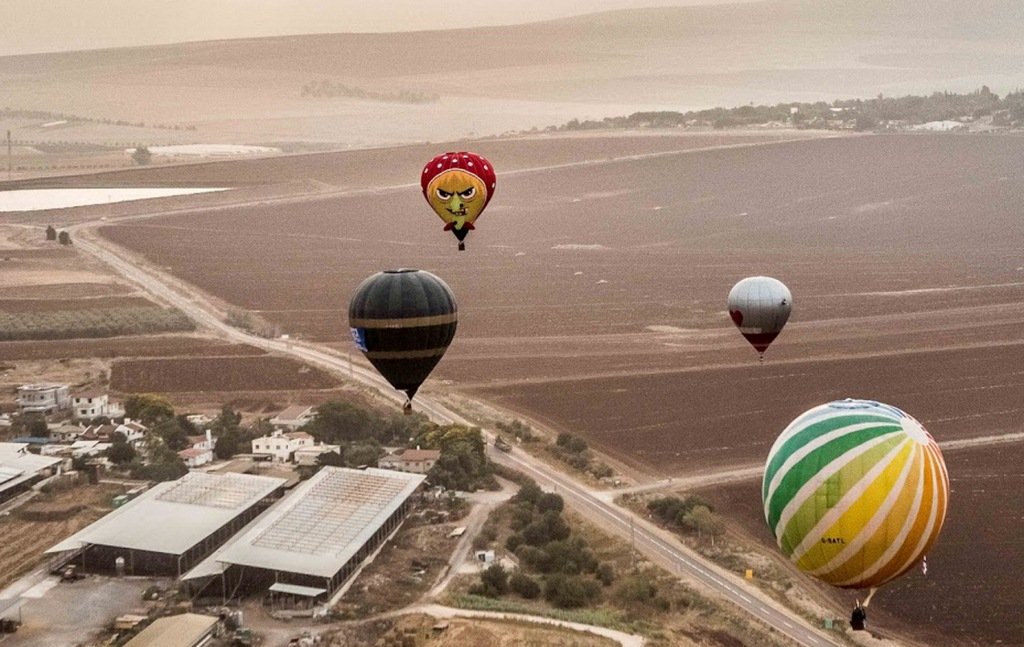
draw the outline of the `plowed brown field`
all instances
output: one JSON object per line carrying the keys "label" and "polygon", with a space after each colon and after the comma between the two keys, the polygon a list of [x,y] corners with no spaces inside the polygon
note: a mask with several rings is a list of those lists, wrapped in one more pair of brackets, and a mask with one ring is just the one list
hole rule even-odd
{"label": "plowed brown field", "polygon": [[252,357],[221,357],[118,360],[113,363],[111,371],[111,386],[116,390],[128,393],[150,392],[163,393],[190,392],[245,392],[279,390],[304,390],[327,389],[337,386],[338,382],[322,370],[310,367],[291,359],[268,356]]}
{"label": "plowed brown field", "polygon": [[[1024,392],[1024,220],[1024,139],[1010,136],[903,135],[831,139],[672,154],[637,155],[553,167],[539,154],[538,170],[501,174],[495,198],[460,254],[414,186],[318,198],[303,202],[177,216],[104,228],[104,234],[215,295],[282,325],[284,332],[347,346],[346,311],[349,297],[362,278],[385,267],[422,267],[443,276],[460,300],[460,326],[454,343],[434,376],[562,430],[577,432],[602,449],[661,473],[757,461],[788,421],[809,407],[842,396],[876,398],[901,407],[919,419],[941,440],[1021,430]],[[731,326],[724,311],[725,296],[736,281],[752,273],[777,276],[791,288],[796,306],[789,326],[773,346],[763,367]],[[939,630],[982,620],[971,608],[984,590],[1021,608],[1024,589],[987,589],[998,563],[977,564],[962,550],[963,578],[957,588],[915,588],[909,593],[919,605],[955,605],[965,617],[933,620]],[[993,500],[982,498],[955,513],[1004,525]],[[500,171],[510,167],[500,140],[480,147]],[[401,153],[395,159],[413,183],[420,167]],[[381,166],[391,168],[387,151],[378,151]]]}

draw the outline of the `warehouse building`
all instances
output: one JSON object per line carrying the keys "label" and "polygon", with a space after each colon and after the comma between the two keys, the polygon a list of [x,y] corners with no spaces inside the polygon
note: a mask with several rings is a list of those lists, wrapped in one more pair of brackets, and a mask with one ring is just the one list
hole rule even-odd
{"label": "warehouse building", "polygon": [[372,468],[361,470],[345,468],[325,467],[251,523],[238,535],[184,576],[195,594],[228,598],[255,592],[269,591],[318,602],[332,594],[351,577],[360,564],[400,526],[408,511],[410,497],[424,480],[425,476]]}
{"label": "warehouse building", "polygon": [[280,496],[285,479],[239,474],[214,474],[191,472],[176,481],[161,483],[48,550],[50,554],[75,553],[74,560],[86,570],[104,572],[123,569],[129,575],[147,575],[180,576],[193,567],[265,510]]}

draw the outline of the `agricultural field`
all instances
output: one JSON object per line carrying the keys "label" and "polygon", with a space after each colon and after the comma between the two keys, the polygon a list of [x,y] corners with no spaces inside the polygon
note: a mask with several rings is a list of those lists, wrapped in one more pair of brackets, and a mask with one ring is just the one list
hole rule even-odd
{"label": "agricultural field", "polygon": [[111,372],[111,387],[116,391],[128,393],[148,392],[173,394],[179,392],[233,392],[317,390],[334,388],[340,383],[320,369],[309,367],[292,359],[270,356],[243,357],[168,358],[148,359],[122,359],[113,361]]}
{"label": "agricultural field", "polygon": [[[1024,554],[1017,549],[1024,502],[1024,491],[1019,486],[1024,478],[1024,447],[1012,444],[945,451],[951,486],[950,510],[938,542],[928,557],[927,576],[918,568],[878,591],[869,609],[872,626],[882,631],[899,629],[933,644],[950,644],[951,640],[969,644],[1016,644],[1024,633],[1024,618],[1019,614],[1018,577],[1024,566]],[[761,504],[760,479],[699,490],[695,493],[713,502],[718,510],[726,510],[737,525],[735,532],[752,543],[818,595],[835,601],[839,608],[851,608],[855,597],[863,598],[865,592],[843,592],[817,584],[785,564],[765,523]]]}
{"label": "agricultural field", "polygon": [[[479,147],[500,170],[496,196],[460,254],[413,185],[280,204],[195,213],[105,227],[102,234],[215,296],[280,325],[283,332],[348,349],[346,313],[349,296],[364,277],[386,267],[421,267],[448,281],[460,304],[459,332],[426,389],[439,394],[451,389],[490,400],[555,430],[578,433],[594,446],[650,472],[664,475],[760,463],[775,435],[799,412],[835,397],[876,398],[906,409],[942,440],[1020,431],[1024,349],[1019,323],[1024,314],[1024,229],[1018,215],[1024,195],[1024,139],[1011,136],[880,135],[629,156],[507,173],[501,140]],[[792,320],[760,365],[726,318],[724,298],[735,281],[752,274],[776,275],[792,289],[795,304]],[[935,617],[936,630],[980,621],[969,609],[987,580],[967,569],[959,589],[942,591],[963,617]],[[1012,590],[1004,595],[1019,607],[1021,596]],[[388,151],[377,151],[382,167],[388,167]],[[197,250],[187,260],[178,250]]]}
{"label": "agricultural field", "polygon": [[9,515],[0,517],[0,534],[4,539],[4,550],[0,556],[0,589],[36,567],[43,561],[43,551],[95,521],[111,510],[113,497],[124,492],[124,487],[107,484],[80,485],[43,494],[22,505]]}

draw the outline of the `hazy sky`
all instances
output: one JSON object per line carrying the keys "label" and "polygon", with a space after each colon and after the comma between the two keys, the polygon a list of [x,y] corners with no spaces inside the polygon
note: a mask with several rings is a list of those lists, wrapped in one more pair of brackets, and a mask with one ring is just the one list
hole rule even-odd
{"label": "hazy sky", "polygon": [[0,0],[0,55],[71,50],[242,37],[331,32],[369,32],[438,29],[527,22],[614,9],[719,3],[751,0]]}

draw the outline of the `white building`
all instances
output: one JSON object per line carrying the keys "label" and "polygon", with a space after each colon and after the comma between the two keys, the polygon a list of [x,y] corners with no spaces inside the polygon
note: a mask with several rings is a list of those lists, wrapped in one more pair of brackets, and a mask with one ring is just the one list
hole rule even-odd
{"label": "white building", "polygon": [[121,403],[109,401],[109,396],[105,393],[93,391],[76,394],[72,397],[72,418],[87,420],[99,417],[118,418],[124,416],[124,409]]}
{"label": "white building", "polygon": [[187,436],[188,447],[178,452],[179,457],[184,461],[187,467],[194,468],[210,463],[214,460],[213,450],[215,446],[215,439],[213,439],[210,430],[206,430],[205,435]]}
{"label": "white building", "polygon": [[315,411],[313,407],[298,405],[296,406],[290,406],[279,413],[268,421],[273,425],[287,428],[293,430],[299,429],[315,418]]}
{"label": "white building", "polygon": [[416,449],[407,449],[401,452],[383,457],[378,462],[378,466],[382,468],[421,474],[427,474],[440,458],[440,450],[422,450],[417,447]]}
{"label": "white building", "polygon": [[17,401],[21,413],[40,413],[47,415],[69,408],[71,404],[70,392],[68,385],[52,383],[25,384],[18,388]]}
{"label": "white building", "polygon": [[251,440],[253,454],[271,455],[276,462],[289,462],[292,458],[293,453],[301,448],[312,447],[314,443],[312,436],[305,432],[287,432],[275,431],[271,435]]}

